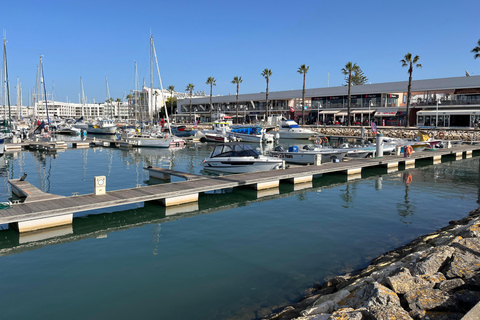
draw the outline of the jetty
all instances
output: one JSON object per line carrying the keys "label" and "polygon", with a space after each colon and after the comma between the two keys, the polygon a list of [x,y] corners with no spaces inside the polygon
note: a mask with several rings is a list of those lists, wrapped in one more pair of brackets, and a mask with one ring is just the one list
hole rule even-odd
{"label": "jetty", "polygon": [[480,146],[474,145],[462,145],[456,147],[417,152],[407,158],[402,155],[394,155],[378,158],[362,159],[317,165],[291,167],[287,169],[220,176],[202,176],[154,167],[146,167],[151,177],[168,181],[172,175],[181,177],[187,180],[172,183],[168,183],[111,191],[106,191],[107,182],[104,176],[94,178],[94,194],[76,195],[65,197],[44,193],[25,181],[9,180],[13,192],[20,197],[26,197],[24,202],[12,204],[11,208],[0,211],[0,224],[10,224],[21,232],[37,230],[72,223],[74,213],[123,205],[148,201],[158,201],[163,205],[167,207],[190,203],[198,202],[199,193],[230,188],[247,187],[259,190],[264,190],[278,187],[281,182],[297,184],[311,182],[314,177],[326,174],[346,174],[349,180],[361,178],[361,173],[364,168],[381,167],[386,168],[388,172],[397,171],[402,164],[406,168],[414,168],[417,161],[429,161],[433,164],[440,163],[443,157],[449,157],[456,160],[472,157],[474,152],[480,151]]}

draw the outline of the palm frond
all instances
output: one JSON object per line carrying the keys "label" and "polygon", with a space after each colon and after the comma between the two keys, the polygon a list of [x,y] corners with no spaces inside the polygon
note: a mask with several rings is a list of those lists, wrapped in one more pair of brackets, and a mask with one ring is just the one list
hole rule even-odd
{"label": "palm frond", "polygon": [[416,64],[416,67],[422,68],[423,67],[422,64]]}

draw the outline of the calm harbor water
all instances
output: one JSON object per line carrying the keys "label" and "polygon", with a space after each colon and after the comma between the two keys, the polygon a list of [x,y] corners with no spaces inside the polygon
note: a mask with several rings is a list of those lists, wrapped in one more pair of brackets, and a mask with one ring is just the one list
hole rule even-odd
{"label": "calm harbor water", "polygon": [[[33,235],[21,235],[9,229],[0,231],[0,277],[1,291],[0,308],[3,318],[94,319],[114,318],[171,319],[255,319],[272,308],[294,302],[301,297],[306,288],[329,277],[364,267],[370,260],[419,236],[445,226],[449,220],[462,218],[478,206],[480,197],[479,157],[457,161],[445,161],[440,165],[418,164],[416,168],[388,174],[385,169],[371,169],[362,173],[362,179],[347,181],[346,176],[328,175],[317,178],[303,189],[285,183],[273,192],[260,193],[247,189],[231,189],[201,194],[198,203],[180,208],[167,209],[155,203],[142,203],[76,214],[73,226]],[[5,201],[11,195],[7,179],[18,178],[27,171],[29,182],[47,192],[69,196],[74,192],[84,194],[93,192],[93,176],[107,175],[107,191],[150,184],[143,167],[148,165],[159,166],[192,173],[200,173],[202,161],[212,149],[212,145],[201,144],[176,150],[151,149],[125,150],[106,148],[66,150],[55,155],[36,152],[20,152],[5,155],[0,200]],[[407,185],[404,181],[409,173],[413,181]]]}

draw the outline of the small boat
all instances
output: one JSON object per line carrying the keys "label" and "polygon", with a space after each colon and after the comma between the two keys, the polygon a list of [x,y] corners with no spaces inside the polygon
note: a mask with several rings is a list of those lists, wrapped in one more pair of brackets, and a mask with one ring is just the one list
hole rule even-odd
{"label": "small boat", "polygon": [[331,148],[316,148],[303,148],[299,149],[298,146],[293,146],[289,147],[288,151],[284,150],[282,146],[277,146],[274,150],[269,152],[270,156],[285,160],[285,162],[297,164],[317,164],[321,163],[334,162],[338,162],[342,161],[347,154],[348,150],[343,150]]}
{"label": "small boat", "polygon": [[112,135],[116,134],[117,128],[116,124],[111,120],[102,120],[93,123],[89,123],[86,129],[87,133],[93,134],[97,134]]}
{"label": "small boat", "polygon": [[292,120],[285,120],[280,123],[280,125],[278,130],[279,138],[282,139],[307,139],[316,134],[314,131],[308,129],[302,128],[294,121]]}
{"label": "small boat", "polygon": [[121,135],[121,140],[130,144],[136,147],[158,148],[185,147],[185,141],[175,136],[170,136],[166,135],[163,137],[154,136],[147,133],[143,133],[127,130]]}
{"label": "small boat", "polygon": [[248,144],[233,142],[216,145],[209,158],[206,158],[203,162],[204,170],[229,173],[242,173],[275,170],[284,168],[284,161],[280,159],[262,155]]}
{"label": "small boat", "polygon": [[186,126],[182,125],[183,126],[172,126],[171,129],[172,134],[178,137],[187,137],[194,136],[198,130],[186,130]]}
{"label": "small boat", "polygon": [[261,142],[272,143],[275,141],[275,137],[272,133],[267,133],[265,128],[263,128],[260,126],[251,126],[239,125],[237,126],[232,126],[230,129],[230,135],[237,140],[248,142],[263,143]]}

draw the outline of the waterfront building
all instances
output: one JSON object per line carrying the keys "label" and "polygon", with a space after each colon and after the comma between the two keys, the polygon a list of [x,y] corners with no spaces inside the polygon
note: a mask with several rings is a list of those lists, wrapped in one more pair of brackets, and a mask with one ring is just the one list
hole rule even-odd
{"label": "waterfront building", "polygon": [[[412,81],[412,95],[409,121],[410,125],[427,126],[462,127],[472,127],[476,120],[480,122],[480,76],[443,78]],[[297,90],[269,92],[269,110],[270,120],[282,117],[296,120],[301,122],[302,108],[305,108],[305,124],[341,124],[347,122],[347,107],[348,103],[347,86],[306,89],[305,96],[305,107],[301,104],[302,90]],[[408,81],[395,82],[352,86],[350,114],[352,123],[358,125],[375,121],[377,125],[404,126],[406,119],[406,105]],[[192,110],[190,110],[190,102],[188,98],[177,100],[177,110],[181,117],[187,119],[190,112],[195,114],[205,121],[211,121],[213,113],[223,113],[233,118],[236,117],[235,95],[213,97],[213,109],[210,108],[210,97],[204,97],[192,98]],[[239,122],[265,121],[266,107],[265,93],[239,94],[238,110]]]}

